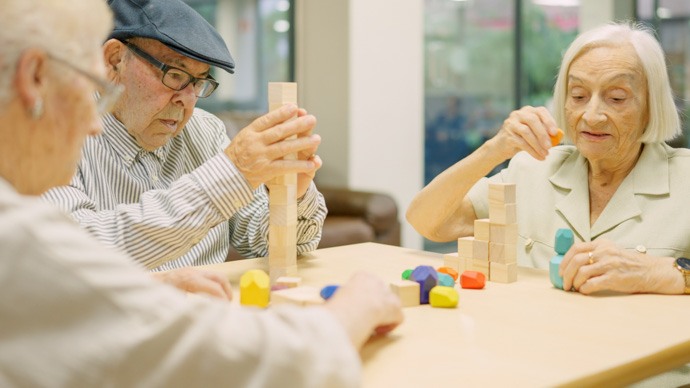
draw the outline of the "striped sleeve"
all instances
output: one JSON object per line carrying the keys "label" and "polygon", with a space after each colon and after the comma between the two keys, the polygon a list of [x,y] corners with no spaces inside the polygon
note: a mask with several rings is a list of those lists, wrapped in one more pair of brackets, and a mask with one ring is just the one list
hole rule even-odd
{"label": "striped sleeve", "polygon": [[249,185],[236,168],[224,154],[220,153],[189,174],[184,175],[167,189],[145,191],[137,202],[117,205],[113,210],[98,210],[96,204],[86,193],[83,177],[79,169],[69,186],[52,189],[44,195],[46,199],[58,205],[106,245],[123,250],[148,269],[157,267],[184,254],[207,235],[209,229],[229,219],[241,208],[252,202],[253,194]]}
{"label": "striped sleeve", "polygon": [[[268,249],[269,210],[268,193],[263,184],[254,193],[254,201],[247,206],[239,210],[230,220],[230,240],[233,247],[241,254],[246,257],[268,257]],[[324,198],[312,182],[304,196],[298,200],[297,207],[298,218],[297,229],[297,255],[315,250],[321,238],[323,225],[327,212]]]}

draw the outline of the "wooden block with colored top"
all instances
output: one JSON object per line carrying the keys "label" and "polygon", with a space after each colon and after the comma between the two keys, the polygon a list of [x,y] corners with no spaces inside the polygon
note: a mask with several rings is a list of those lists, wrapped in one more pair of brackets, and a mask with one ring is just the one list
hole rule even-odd
{"label": "wooden block with colored top", "polygon": [[473,247],[475,238],[472,236],[468,237],[462,237],[458,239],[458,257],[463,258],[473,258]]}
{"label": "wooden block with colored top", "polygon": [[489,261],[492,262],[503,263],[501,264],[515,263],[517,260],[517,244],[506,244],[490,242],[489,247]]}
{"label": "wooden block with colored top", "polygon": [[454,288],[438,286],[433,288],[430,292],[430,303],[432,307],[453,308],[457,306],[459,298],[458,292]]}
{"label": "wooden block with colored top", "polygon": [[489,205],[490,223],[504,225],[517,223],[517,204],[506,204],[490,203]]}
{"label": "wooden block with colored top", "polygon": [[429,266],[419,266],[410,274],[410,280],[417,282],[420,286],[420,304],[429,304],[429,291],[434,287],[438,285],[438,277],[437,273],[433,267]]}
{"label": "wooden block with colored top", "polygon": [[478,219],[474,221],[474,240],[489,241],[490,239],[490,219]]}
{"label": "wooden block with colored top", "polygon": [[501,225],[497,224],[491,224],[491,242],[497,243],[508,244],[517,244],[518,240],[518,225],[516,224]]}
{"label": "wooden block with colored top", "polygon": [[484,260],[488,262],[489,258],[489,241],[474,240],[473,245],[473,253],[472,260]]}
{"label": "wooden block with colored top", "polygon": [[271,284],[275,284],[278,278],[285,277],[297,277],[298,273],[297,266],[295,263],[295,265],[281,266],[269,266],[269,273]]}
{"label": "wooden block with colored top", "polygon": [[489,203],[493,203],[508,204],[516,203],[516,185],[507,183],[489,183]]}
{"label": "wooden block with colored top", "polygon": [[400,299],[403,307],[409,307],[416,306],[420,305],[420,284],[414,281],[406,280],[399,280],[391,283],[391,289],[393,293],[397,295]]}
{"label": "wooden block with colored top", "polygon": [[457,270],[455,268],[451,267],[440,267],[442,268],[438,268],[437,272],[444,273],[452,277],[454,281],[457,281],[459,274]]}
{"label": "wooden block with colored top", "polygon": [[489,278],[490,272],[490,262],[487,260],[478,259],[473,259],[471,265],[470,269],[471,271],[480,272],[484,274],[487,279]]}
{"label": "wooden block with colored top", "polygon": [[490,274],[489,278],[491,282],[508,283],[512,283],[517,281],[517,263],[513,263],[505,264],[492,262],[490,265]]}
{"label": "wooden block with colored top", "polygon": [[270,294],[270,280],[268,275],[263,270],[249,270],[243,274],[240,280],[240,303],[247,306],[250,305],[261,307],[265,307],[268,305]]}
{"label": "wooden block with colored top", "polygon": [[281,277],[276,280],[275,284],[278,285],[283,285],[287,287],[288,288],[295,288],[300,286],[301,282],[301,278],[299,277]]}
{"label": "wooden block with colored top", "polygon": [[483,289],[485,286],[486,278],[485,274],[480,272],[474,271],[466,271],[461,274],[460,279],[460,284],[463,289]]}
{"label": "wooden block with colored top", "polygon": [[285,290],[274,291],[271,295],[271,305],[286,304],[292,304],[304,306],[313,305],[319,305],[325,303],[325,301],[320,295],[320,291],[314,287],[304,286],[300,286],[300,287],[284,289]]}

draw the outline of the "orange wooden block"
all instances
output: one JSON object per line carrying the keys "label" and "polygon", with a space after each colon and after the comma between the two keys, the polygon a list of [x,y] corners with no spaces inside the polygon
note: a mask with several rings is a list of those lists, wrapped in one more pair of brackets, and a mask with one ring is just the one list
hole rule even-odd
{"label": "orange wooden block", "polygon": [[558,133],[555,135],[551,137],[551,140],[552,146],[557,146],[561,141],[564,135],[563,131],[559,128],[557,129]]}
{"label": "orange wooden block", "polygon": [[464,289],[484,289],[486,281],[486,277],[483,273],[475,271],[466,271],[461,274],[460,281],[461,287]]}
{"label": "orange wooden block", "polygon": [[456,269],[454,268],[446,267],[442,267],[437,270],[437,272],[445,273],[453,278],[453,280],[457,281],[458,277],[458,273]]}

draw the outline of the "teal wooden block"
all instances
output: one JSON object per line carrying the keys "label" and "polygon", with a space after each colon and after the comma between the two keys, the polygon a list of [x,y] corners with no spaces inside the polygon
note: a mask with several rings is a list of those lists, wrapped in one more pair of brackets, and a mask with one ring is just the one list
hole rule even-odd
{"label": "teal wooden block", "polygon": [[569,250],[572,245],[574,241],[574,236],[572,230],[564,228],[560,228],[557,232],[555,236],[555,242],[554,249],[559,255],[563,255]]}
{"label": "teal wooden block", "polygon": [[558,274],[560,265],[563,259],[563,255],[558,254],[551,259],[549,264],[550,280],[554,287],[559,289],[563,289],[563,278]]}
{"label": "teal wooden block", "polygon": [[450,275],[443,273],[437,272],[438,276],[438,284],[439,286],[450,287],[454,287],[454,280]]}

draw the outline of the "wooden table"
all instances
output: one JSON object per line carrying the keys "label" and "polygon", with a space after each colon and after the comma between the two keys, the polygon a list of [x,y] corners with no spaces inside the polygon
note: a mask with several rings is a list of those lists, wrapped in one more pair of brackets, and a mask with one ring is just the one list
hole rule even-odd
{"label": "wooden table", "polygon": [[[405,322],[387,337],[373,338],[362,350],[364,387],[405,387],[476,386],[488,387],[595,386],[622,386],[677,367],[690,362],[690,296],[634,295],[611,293],[588,296],[556,289],[550,284],[547,271],[520,267],[518,282],[511,284],[488,283],[484,290],[463,290],[456,284],[461,299],[457,309],[432,308],[427,305],[405,308]],[[375,273],[387,281],[399,279],[403,270],[421,265],[443,266],[443,255],[371,243],[318,250],[297,259],[303,284],[319,287],[345,282],[355,270],[362,269]],[[237,294],[239,277],[248,269],[267,268],[266,259],[251,259],[210,266],[227,274]]]}

